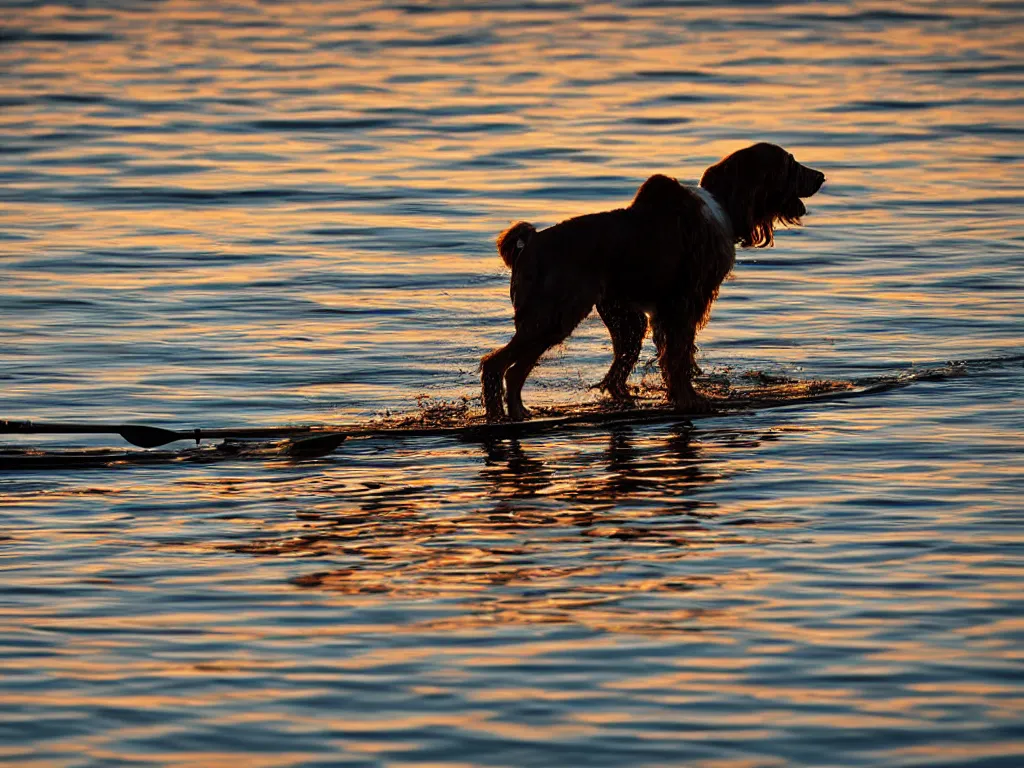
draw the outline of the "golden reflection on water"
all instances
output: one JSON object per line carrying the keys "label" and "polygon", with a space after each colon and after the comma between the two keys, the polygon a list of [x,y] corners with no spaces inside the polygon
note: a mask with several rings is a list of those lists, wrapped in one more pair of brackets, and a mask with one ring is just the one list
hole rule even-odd
{"label": "golden reflection on water", "polygon": [[[303,487],[318,493],[342,479],[341,498],[359,508],[338,510],[336,502],[318,502],[297,513],[295,521],[261,526],[261,537],[225,545],[226,550],[264,558],[341,559],[350,564],[340,568],[311,570],[292,579],[296,587],[357,598],[366,609],[399,601],[429,600],[465,606],[459,617],[429,620],[421,628],[467,631],[473,627],[509,624],[572,624],[619,632],[661,632],[713,628],[720,609],[678,601],[678,596],[709,588],[737,591],[766,586],[766,575],[681,575],[667,563],[678,560],[700,561],[723,547],[752,544],[742,532],[746,526],[783,530],[797,521],[783,516],[760,518],[755,511],[721,522],[721,511],[699,500],[699,491],[722,478],[717,451],[753,450],[761,443],[758,436],[722,434],[719,447],[692,443],[690,428],[681,425],[655,441],[618,427],[605,436],[584,437],[577,448],[550,466],[515,439],[485,443],[478,481],[439,492],[437,477],[415,469],[416,453],[399,452],[395,459],[406,466],[403,484],[384,484],[369,478],[312,479],[291,490],[301,500]],[[197,498],[235,495],[237,485],[220,483],[193,486]],[[568,474],[558,466],[585,457],[586,472]],[[613,575],[617,570],[641,568],[650,574],[621,581]],[[639,594],[650,604],[644,611],[621,602]],[[742,461],[731,459],[729,473],[749,471]],[[630,508],[644,499],[656,502],[649,508]]]}

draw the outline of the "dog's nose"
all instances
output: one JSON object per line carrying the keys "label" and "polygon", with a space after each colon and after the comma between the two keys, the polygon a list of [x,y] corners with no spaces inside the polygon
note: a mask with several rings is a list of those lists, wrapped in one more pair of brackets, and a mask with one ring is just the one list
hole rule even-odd
{"label": "dog's nose", "polygon": [[804,176],[803,185],[804,187],[799,194],[800,197],[808,197],[816,193],[820,188],[826,179],[825,175],[821,172],[815,169],[807,169],[810,173]]}

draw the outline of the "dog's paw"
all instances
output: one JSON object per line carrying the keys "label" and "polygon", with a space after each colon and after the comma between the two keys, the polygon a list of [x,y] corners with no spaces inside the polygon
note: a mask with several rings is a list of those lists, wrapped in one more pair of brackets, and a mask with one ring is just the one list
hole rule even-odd
{"label": "dog's paw", "polygon": [[517,422],[528,420],[532,414],[529,410],[522,406],[514,407],[510,405],[508,418],[510,421]]}
{"label": "dog's paw", "polygon": [[637,397],[629,388],[625,388],[620,391],[609,391],[609,394],[613,401],[620,405],[629,406],[635,405]]}
{"label": "dog's paw", "polygon": [[622,408],[632,408],[636,406],[637,402],[637,398],[630,392],[621,392],[617,393],[609,392],[609,399],[613,405]]}
{"label": "dog's paw", "polygon": [[635,404],[635,396],[628,385],[624,384],[610,384],[606,376],[602,381],[589,387],[590,390],[597,390],[605,392],[616,404],[630,406]]}
{"label": "dog's paw", "polygon": [[485,418],[486,422],[491,423],[496,423],[506,421],[508,420],[503,408],[501,409],[489,409],[486,411]]}

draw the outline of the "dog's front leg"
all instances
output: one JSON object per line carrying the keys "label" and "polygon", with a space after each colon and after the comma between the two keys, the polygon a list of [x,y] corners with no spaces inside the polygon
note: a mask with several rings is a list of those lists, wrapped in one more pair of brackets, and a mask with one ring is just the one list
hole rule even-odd
{"label": "dog's front leg", "polygon": [[655,314],[652,323],[654,330],[654,340],[658,351],[659,363],[670,401],[678,410],[695,413],[711,411],[711,403],[693,388],[692,379],[696,364],[695,360],[697,348],[695,342],[697,321],[690,321],[671,312]]}
{"label": "dog's front leg", "polygon": [[648,326],[648,320],[645,313],[617,301],[602,301],[597,304],[598,312],[606,325],[612,339],[614,359],[608,372],[597,388],[608,392],[615,401],[628,404],[633,399],[626,382],[640,355]]}

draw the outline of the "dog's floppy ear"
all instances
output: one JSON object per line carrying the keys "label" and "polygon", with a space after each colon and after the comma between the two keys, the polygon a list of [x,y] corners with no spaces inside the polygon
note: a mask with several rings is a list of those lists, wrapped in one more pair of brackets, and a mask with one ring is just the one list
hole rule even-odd
{"label": "dog's floppy ear", "polygon": [[735,237],[743,247],[763,247],[773,244],[772,216],[765,219],[766,204],[769,193],[764,172],[758,173],[760,164],[751,162],[747,156],[754,147],[730,155],[704,171],[699,185],[712,193],[729,215]]}
{"label": "dog's floppy ear", "polygon": [[526,247],[530,240],[536,233],[535,227],[527,222],[516,222],[497,237],[497,247],[503,261],[510,269],[514,268],[515,263],[519,256]]}

